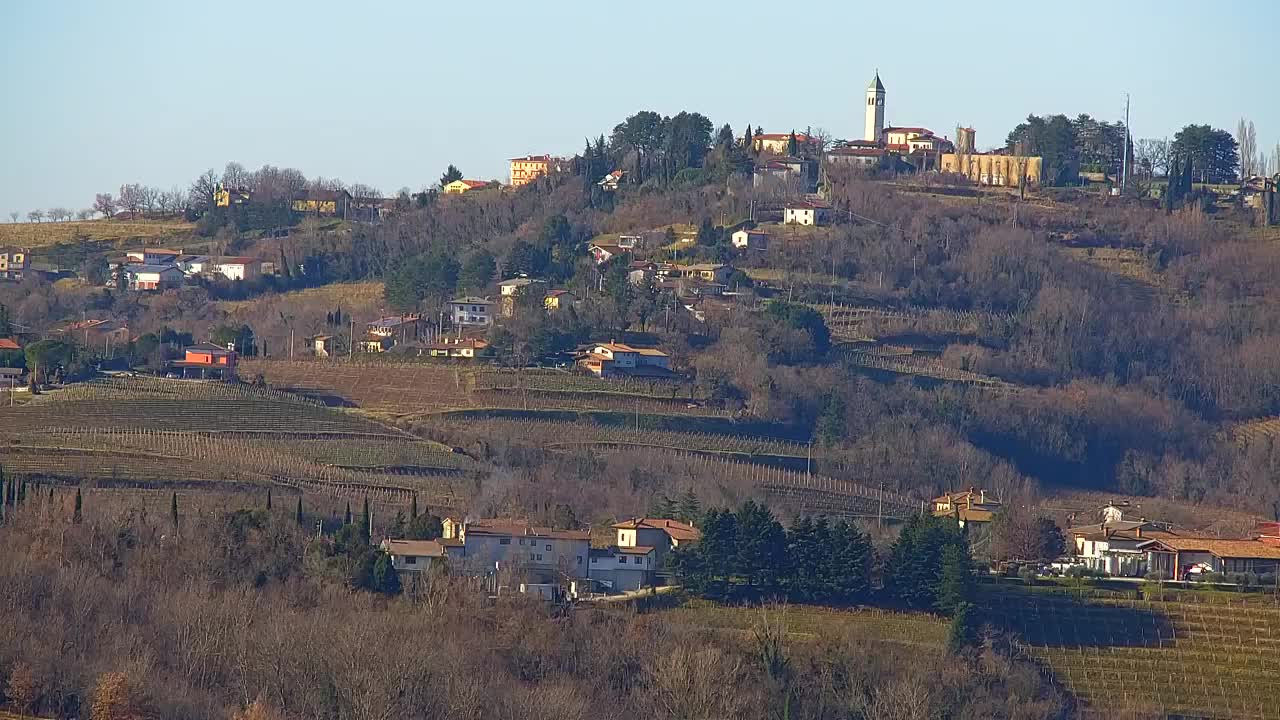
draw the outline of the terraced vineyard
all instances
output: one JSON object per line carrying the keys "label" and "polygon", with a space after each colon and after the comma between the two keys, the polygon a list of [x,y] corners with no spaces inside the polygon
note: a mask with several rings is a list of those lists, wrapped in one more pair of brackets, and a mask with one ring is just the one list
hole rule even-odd
{"label": "terraced vineyard", "polygon": [[997,378],[947,366],[935,358],[901,351],[894,345],[892,351],[877,350],[856,345],[843,345],[836,348],[836,352],[849,363],[859,367],[898,374],[922,377],[947,382],[967,385],[997,392],[1020,392],[1026,389],[1021,386],[1005,382]]}
{"label": "terraced vineyard", "polygon": [[0,460],[11,472],[69,482],[88,480],[119,486],[177,486],[194,483],[274,483],[320,493],[373,496],[396,501],[408,501],[415,493],[435,506],[460,507],[455,475],[474,469],[474,463],[443,448],[365,419],[290,395],[244,386],[146,379],[113,379],[98,381],[41,396],[25,407],[0,409]]}
{"label": "terraced vineyard", "polygon": [[402,416],[469,408],[494,408],[634,411],[682,415],[725,415],[722,411],[710,410],[695,398],[690,385],[671,382],[614,381],[543,371],[512,373],[417,363],[361,363],[249,360],[241,362],[242,377],[261,376],[274,388],[296,392],[334,404],[349,405],[383,415]]}
{"label": "terraced vineyard", "polygon": [[[947,623],[938,617],[921,613],[900,613],[871,609],[840,610],[802,605],[789,605],[783,609],[770,611],[770,615],[778,621],[791,639],[799,641],[812,640],[835,631],[848,631],[873,641],[909,645],[919,650],[940,653],[946,648]],[[757,607],[730,606],[699,602],[661,611],[663,618],[674,624],[695,628],[732,632],[749,632],[759,621],[764,611]]]}
{"label": "terraced vineyard", "polygon": [[1280,687],[1280,608],[1257,601],[1214,604],[1103,599],[1079,600],[1065,596],[1008,591],[993,596],[988,608],[996,622],[1019,633],[1029,653],[1043,661],[1045,668],[1082,702],[1082,716],[1104,718],[1116,707],[1138,708],[1166,716],[1265,719],[1280,718],[1280,706],[1272,701]]}
{"label": "terraced vineyard", "polygon": [[21,247],[41,247],[60,243],[73,242],[80,238],[103,241],[127,240],[131,239],[150,240],[169,235],[190,234],[194,228],[193,224],[177,221],[139,221],[96,220],[72,222],[13,223],[0,224],[0,245],[15,245]]}
{"label": "terraced vineyard", "polygon": [[577,422],[507,418],[465,419],[445,418],[434,424],[439,431],[457,437],[513,437],[536,442],[551,449],[566,449],[585,446],[663,448],[732,454],[763,455],[804,458],[807,448],[805,444],[754,435],[737,435],[703,432],[682,432],[644,428],[636,429],[629,425],[608,425],[591,422]]}
{"label": "terraced vineyard", "polygon": [[1270,416],[1236,424],[1231,429],[1237,443],[1244,444],[1280,437],[1280,416]]}

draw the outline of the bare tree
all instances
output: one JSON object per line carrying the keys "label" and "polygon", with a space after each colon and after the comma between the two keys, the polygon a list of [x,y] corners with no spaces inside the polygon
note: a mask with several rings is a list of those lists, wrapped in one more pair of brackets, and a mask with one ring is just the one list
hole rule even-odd
{"label": "bare tree", "polygon": [[109,193],[100,193],[96,194],[93,206],[93,210],[101,214],[105,218],[109,218],[113,217],[117,210],[118,204],[113,195]]}
{"label": "bare tree", "polygon": [[94,210],[89,208],[85,208],[76,212],[76,219],[81,221],[85,221],[91,218],[94,214]]}
{"label": "bare tree", "polygon": [[44,217],[44,212],[40,210],[33,210],[28,213],[27,217],[30,222],[40,223]]}
{"label": "bare tree", "polygon": [[122,210],[129,212],[131,220],[137,217],[138,212],[142,210],[145,199],[145,187],[139,184],[125,184],[120,187],[119,192],[119,205]]}
{"label": "bare tree", "polygon": [[1149,178],[1166,175],[1168,171],[1170,152],[1170,145],[1167,139],[1148,138],[1135,141],[1134,152],[1135,163],[1142,173],[1146,174]]}
{"label": "bare tree", "polygon": [[354,183],[349,190],[353,197],[360,198],[381,198],[382,196],[380,189],[361,183]]}
{"label": "bare tree", "polygon": [[154,213],[157,207],[159,191],[155,188],[143,185],[139,187],[139,206],[144,213]]}
{"label": "bare tree", "polygon": [[196,208],[211,208],[214,204],[214,195],[220,183],[219,176],[216,170],[210,169],[201,174],[192,184],[189,193],[189,200]]}
{"label": "bare tree", "polygon": [[1241,118],[1238,124],[1236,138],[1239,148],[1240,170],[1242,178],[1249,178],[1261,172],[1258,162],[1258,152],[1255,127],[1252,121]]}
{"label": "bare tree", "polygon": [[46,213],[52,222],[59,222],[71,218],[71,212],[65,208],[61,207],[54,207],[49,209],[48,209]]}
{"label": "bare tree", "polygon": [[20,213],[16,211],[12,211],[8,214],[11,219],[11,222],[16,223],[20,217]]}
{"label": "bare tree", "polygon": [[228,188],[248,188],[253,180],[252,174],[248,171],[240,164],[233,161],[226,164],[221,180],[223,187]]}

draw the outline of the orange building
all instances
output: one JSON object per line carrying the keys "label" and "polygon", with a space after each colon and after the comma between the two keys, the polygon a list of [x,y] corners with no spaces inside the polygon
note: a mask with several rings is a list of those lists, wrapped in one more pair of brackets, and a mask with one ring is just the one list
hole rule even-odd
{"label": "orange building", "polygon": [[212,343],[201,343],[185,348],[183,360],[168,363],[171,369],[185,378],[234,380],[237,361],[237,352]]}
{"label": "orange building", "polygon": [[545,155],[531,155],[518,158],[514,158],[509,161],[509,171],[510,177],[509,184],[513,187],[518,187],[524,185],[561,168],[565,162],[563,159]]}

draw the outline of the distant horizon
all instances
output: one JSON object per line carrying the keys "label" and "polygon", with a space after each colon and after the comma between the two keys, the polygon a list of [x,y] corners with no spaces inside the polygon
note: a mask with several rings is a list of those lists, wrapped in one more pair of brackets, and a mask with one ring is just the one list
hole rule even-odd
{"label": "distant horizon", "polygon": [[[776,133],[822,128],[838,139],[861,137],[863,92],[878,68],[887,91],[886,124],[924,126],[951,138],[957,125],[976,127],[979,148],[995,148],[1027,114],[1087,114],[1106,121],[1123,120],[1125,92],[1131,93],[1133,138],[1171,138],[1184,124],[1207,124],[1233,133],[1240,117],[1256,123],[1259,149],[1269,153],[1280,141],[1280,97],[1269,89],[1265,63],[1224,67],[1187,48],[1267,47],[1280,23],[1280,6],[1237,1],[1206,7],[1191,2],[1103,4],[1060,10],[998,2],[959,11],[950,3],[927,1],[912,13],[938,22],[885,33],[903,23],[894,7],[855,8],[833,3],[806,10],[822,22],[787,29],[786,39],[810,31],[814,40],[771,41],[759,18],[776,16],[776,7],[757,2],[651,3],[643,13],[612,13],[580,0],[539,8],[507,1],[480,7],[427,7],[406,3],[355,13],[339,2],[277,3],[255,8],[253,18],[149,0],[108,7],[86,2],[8,4],[0,12],[13,41],[0,48],[0,77],[16,110],[0,118],[0,136],[10,139],[0,171],[0,222],[16,211],[89,208],[96,192],[116,193],[125,182],[185,190],[198,175],[236,161],[251,171],[265,164],[376,187],[387,196],[432,185],[451,163],[468,179],[507,181],[507,159],[530,154],[571,155],[637,110],[700,112],[741,136],[748,124]],[[1128,44],[1091,45],[1098,32],[1103,12],[1119,28],[1142,28]],[[955,59],[979,47],[990,60]]]}

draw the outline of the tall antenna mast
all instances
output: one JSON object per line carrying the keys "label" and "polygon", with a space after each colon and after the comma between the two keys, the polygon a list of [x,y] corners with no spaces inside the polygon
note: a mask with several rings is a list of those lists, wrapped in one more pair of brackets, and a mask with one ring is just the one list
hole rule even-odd
{"label": "tall antenna mast", "polygon": [[1130,112],[1130,105],[1129,94],[1126,92],[1126,102],[1124,130],[1125,131],[1124,148],[1122,159],[1122,170],[1120,182],[1122,196],[1126,188],[1127,181],[1129,144],[1130,134],[1130,122],[1129,118]]}

